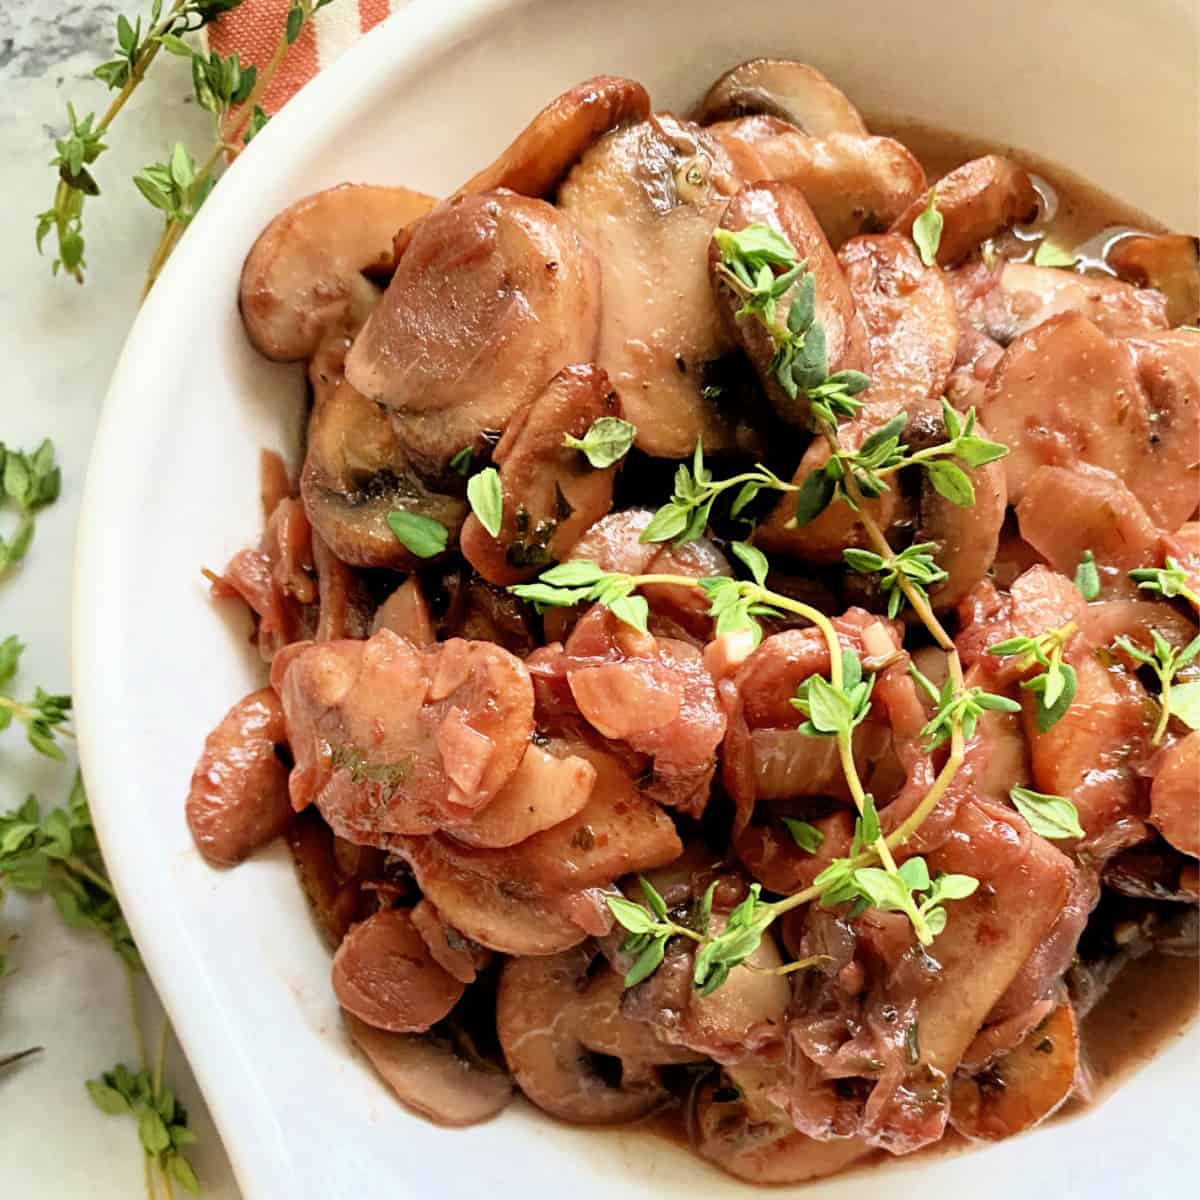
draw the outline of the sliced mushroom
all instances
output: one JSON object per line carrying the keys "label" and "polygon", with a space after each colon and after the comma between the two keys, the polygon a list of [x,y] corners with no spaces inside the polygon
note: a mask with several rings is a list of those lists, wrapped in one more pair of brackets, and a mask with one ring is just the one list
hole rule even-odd
{"label": "sliced mushroom", "polygon": [[516,955],[551,955],[578,945],[588,937],[588,932],[563,913],[563,904],[517,893],[517,889],[503,886],[493,875],[471,870],[468,860],[447,841],[434,837],[395,838],[392,847],[408,861],[426,898],[436,906],[443,918],[470,940],[500,953]]}
{"label": "sliced mushroom", "polygon": [[649,1112],[667,1097],[658,1068],[669,1063],[694,1061],[695,1054],[662,1044],[647,1024],[621,1014],[622,979],[607,966],[595,967],[595,946],[584,946],[552,957],[511,959],[505,964],[497,997],[497,1030],[507,1063],[522,1091],[534,1104],[555,1116],[579,1124],[605,1124],[632,1120]]}
{"label": "sliced mushroom", "polygon": [[982,330],[1004,345],[1059,313],[1076,312],[1092,321],[1102,332],[1114,336],[1133,335],[1167,329],[1165,298],[1159,293],[1105,277],[1081,274],[1064,269],[1012,262],[1004,264],[997,282],[1001,303],[991,306]]}
{"label": "sliced mushroom", "polygon": [[571,751],[575,743],[565,739],[549,738],[544,746],[530,742],[517,769],[494,799],[470,824],[456,827],[454,837],[470,847],[499,848],[514,846],[573,817],[588,805],[596,779],[596,766]]}
{"label": "sliced mushroom", "polygon": [[447,575],[442,581],[450,601],[437,624],[438,637],[444,640],[453,637],[489,642],[501,646],[519,657],[525,657],[535,648],[536,641],[529,617],[530,608],[505,589],[492,585],[472,574],[466,579],[461,571]]}
{"label": "sliced mushroom", "polygon": [[346,876],[339,868],[334,847],[334,837],[330,829],[313,809],[299,815],[288,828],[287,841],[297,876],[319,930],[330,949],[337,950],[354,921],[369,914],[362,911],[360,879]]}
{"label": "sliced mushroom", "polygon": [[1013,1050],[975,1075],[957,1074],[951,1088],[950,1122],[959,1133],[974,1140],[996,1141],[1028,1129],[1049,1117],[1071,1096],[1079,1063],[1079,1034],[1071,1003],[1063,1003]]}
{"label": "sliced mushroom", "polygon": [[1011,447],[1004,460],[1010,502],[1019,502],[1035,469],[1048,462],[1066,466],[1081,461],[1113,471],[1138,498],[1156,524],[1170,531],[1179,527],[1195,510],[1200,458],[1200,336],[1178,331],[1127,339],[1108,338],[1093,323],[1077,313],[1062,313],[1013,341],[991,375],[979,413],[995,439]]}
{"label": "sliced mushroom", "polygon": [[502,430],[515,412],[534,399],[564,365],[594,360],[599,316],[599,274],[594,256],[565,215],[543,201],[500,191],[457,197],[440,205],[415,228],[385,295],[373,311],[346,358],[346,377],[359,392],[389,408],[401,444],[416,468],[428,476],[443,471],[454,456],[466,447],[481,448],[486,430]]}
{"label": "sliced mushroom", "polygon": [[460,190],[465,193],[479,193],[504,188],[532,197],[548,197],[567,172],[593,142],[610,129],[630,122],[646,120],[650,113],[650,99],[644,87],[635,81],[613,76],[596,76],[569,89],[546,106],[501,154],[496,161],[470,179]]}
{"label": "sliced mushroom", "polygon": [[413,574],[391,593],[375,613],[371,634],[385,628],[420,647],[431,646],[436,640],[432,619],[419,577]]}
{"label": "sliced mushroom", "polygon": [[1193,857],[1200,857],[1200,788],[1196,785],[1200,779],[1200,730],[1188,734],[1172,745],[1164,754],[1152,782],[1150,820],[1168,842],[1178,850]]}
{"label": "sliced mushroom", "polygon": [[468,516],[462,532],[463,557],[490,583],[506,586],[528,579],[553,562],[563,560],[585,530],[610,510],[616,466],[594,469],[581,451],[563,445],[566,435],[581,439],[599,418],[620,415],[618,399],[603,371],[592,365],[578,365],[560,371],[536,400],[513,416],[493,453],[493,462],[498,466],[503,498],[502,521],[498,536],[493,539],[474,512]]}
{"label": "sliced mushroom", "polygon": [[926,406],[937,407],[937,398],[943,394],[956,358],[960,324],[953,296],[940,269],[925,267],[910,240],[892,234],[856,238],[844,244],[838,256],[854,305],[868,336],[871,389],[861,397],[867,404],[896,399],[911,414]]}
{"label": "sliced mushroom", "polygon": [[[960,505],[939,493],[926,473],[918,467],[919,478],[914,543],[932,542],[936,546],[933,557],[949,577],[929,588],[935,609],[942,610],[955,606],[986,576],[996,557],[1008,500],[1004,464],[1001,460],[964,470],[974,491],[974,502],[968,505]],[[921,450],[924,440],[931,444],[943,443],[948,436],[940,415],[925,414],[910,422],[904,440],[915,451]],[[976,427],[976,435],[987,440],[987,431],[980,422]]]}
{"label": "sliced mushroom", "polygon": [[[729,203],[719,226],[735,232],[756,224],[766,225],[782,235],[793,248],[797,261],[805,260],[816,286],[816,319],[823,327],[830,375],[845,369],[865,370],[869,364],[866,334],[838,263],[812,211],[799,188],[787,183],[768,181],[745,185]],[[787,421],[803,426],[808,419],[807,397],[789,397],[770,369],[775,355],[775,343],[758,316],[736,316],[742,302],[716,270],[721,252],[714,241],[709,245],[709,260],[717,302],[731,337],[736,339],[750,358],[776,411]],[[786,314],[798,284],[794,284],[778,301],[779,311]]]}
{"label": "sliced mushroom", "polygon": [[824,137],[807,137],[785,122],[758,115],[720,123],[709,128],[729,152],[744,183],[771,178],[799,185],[832,246],[836,249],[851,237],[888,228],[926,189],[926,173],[917,159],[902,143],[886,137],[871,137],[848,133],[834,133]]}
{"label": "sliced mushroom", "polygon": [[385,908],[352,928],[335,955],[332,967],[332,987],[341,1007],[369,1025],[395,1033],[423,1033],[447,1015],[462,996],[465,986],[435,960],[407,910]]}
{"label": "sliced mushroom", "polygon": [[1107,584],[1123,585],[1126,572],[1153,560],[1159,534],[1139,500],[1113,472],[1081,462],[1065,467],[1047,465],[1036,468],[1026,482],[1016,511],[1022,538],[1059,572],[1072,575],[1085,552],[1091,551]]}
{"label": "sliced mushroom", "polygon": [[[983,242],[1017,223],[1032,219],[1038,208],[1038,197],[1028,173],[1014,161],[998,155],[989,155],[968,162],[952,171],[935,184],[936,204],[944,222],[936,257],[939,266],[949,266],[961,262]],[[927,205],[928,197],[923,194],[892,225],[892,232],[910,236],[915,221]]]}
{"label": "sliced mushroom", "polygon": [[398,539],[387,524],[388,514],[397,511],[429,518],[446,527],[451,548],[467,514],[467,503],[460,497],[436,493],[426,486],[411,468],[385,410],[342,379],[318,376],[332,368],[318,358],[311,369],[314,379],[314,404],[308,426],[308,447],[299,487],[309,520],[339,558],[356,566],[413,569],[422,562]]}
{"label": "sliced mushroom", "polygon": [[473,984],[478,974],[493,960],[491,951],[463,937],[461,933],[448,924],[434,905],[428,899],[422,899],[410,912],[413,925],[425,942],[429,952],[439,965],[455,979],[465,985]]}
{"label": "sliced mushroom", "polygon": [[533,728],[533,696],[530,678],[521,661],[496,645],[454,639],[424,650],[384,628],[366,641],[340,641],[298,648],[276,674],[296,763],[289,783],[294,804],[300,808],[314,800],[335,831],[351,840],[377,844],[389,833],[428,833],[444,825],[466,822],[498,793],[518,766]]}
{"label": "sliced mushroom", "polygon": [[288,743],[283,711],[274,690],[264,687],[235,704],[205,741],[204,750],[193,773],[185,807],[188,825],[198,850],[213,865],[234,866],[284,832],[293,815],[287,789],[287,768],[277,751]]}
{"label": "sliced mushroom", "polygon": [[706,392],[710,365],[732,349],[707,286],[704,254],[728,196],[736,186],[732,164],[719,142],[698,127],[661,113],[646,121],[609,132],[588,150],[561,186],[557,204],[599,256],[604,287],[597,361],[618,391],[625,416],[638,427],[637,447],[653,455],[678,458],[691,453],[699,437],[709,453],[735,448],[738,443],[740,414]]}
{"label": "sliced mushroom", "polygon": [[502,1071],[489,1069],[458,1051],[449,1038],[426,1035],[397,1034],[374,1028],[346,1012],[344,1019],[351,1038],[381,1077],[405,1105],[438,1124],[455,1128],[473,1125],[495,1116],[509,1103],[513,1090],[512,1080]]}
{"label": "sliced mushroom", "polygon": [[369,269],[391,266],[393,237],[399,229],[425,215],[435,205],[433,198],[402,188],[346,184],[313,194],[295,203],[271,221],[252,248],[243,267],[239,298],[242,316],[250,341],[266,357],[288,362],[312,356],[324,336],[340,323],[356,329],[378,299],[380,290],[363,273]]}
{"label": "sliced mushroom", "polygon": [[758,1184],[794,1184],[831,1175],[870,1153],[872,1148],[860,1138],[839,1138],[821,1142],[796,1131],[786,1113],[767,1097],[782,1083],[780,1066],[770,1062],[763,1064],[755,1062],[725,1068],[726,1079],[704,1083],[697,1092],[689,1129],[694,1149],[704,1158],[736,1178]]}
{"label": "sliced mushroom", "polygon": [[1169,235],[1134,236],[1117,240],[1107,252],[1107,261],[1120,278],[1143,288],[1152,288],[1162,293],[1167,299],[1167,317],[1172,325],[1195,324],[1200,318],[1200,239],[1191,235]]}
{"label": "sliced mushroom", "polygon": [[704,125],[720,120],[752,114],[764,114],[784,120],[812,137],[822,137],[835,133],[865,135],[868,131],[859,112],[846,96],[820,72],[809,65],[793,60],[757,58],[738,65],[725,73],[712,85],[701,104],[698,118]]}

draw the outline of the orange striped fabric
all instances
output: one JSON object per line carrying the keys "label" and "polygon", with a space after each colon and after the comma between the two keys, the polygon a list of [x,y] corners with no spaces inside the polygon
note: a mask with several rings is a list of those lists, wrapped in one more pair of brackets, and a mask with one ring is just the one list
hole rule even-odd
{"label": "orange striped fabric", "polygon": [[[406,0],[335,0],[320,10],[283,57],[262,97],[262,107],[272,115],[312,77],[347,50],[364,34],[400,7]],[[261,71],[266,67],[281,39],[291,0],[245,0],[240,6],[219,18],[208,30],[208,39],[212,49],[225,56],[237,52],[243,65],[253,64]],[[235,117],[234,128],[241,124]]]}

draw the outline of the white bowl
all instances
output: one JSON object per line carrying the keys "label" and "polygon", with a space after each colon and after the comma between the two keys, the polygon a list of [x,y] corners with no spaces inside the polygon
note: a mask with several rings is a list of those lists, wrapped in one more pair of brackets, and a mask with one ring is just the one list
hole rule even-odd
{"label": "white bowl", "polygon": [[[82,512],[74,616],[75,689],[80,745],[97,825],[125,911],[250,1197],[389,1199],[398,1195],[547,1198],[568,1185],[576,1197],[730,1195],[748,1190],[672,1145],[644,1134],[570,1129],[518,1103],[495,1122],[464,1132],[440,1131],[405,1111],[343,1040],[329,983],[329,963],[281,847],[229,873],[209,869],[192,849],[182,803],[202,739],[230,704],[263,679],[242,624],[210,600],[198,567],[218,566],[258,532],[257,451],[263,444],[294,453],[302,392],[301,371],[265,363],[246,344],[235,305],[240,265],[256,234],[274,213],[301,195],[345,179],[399,183],[442,194],[472,174],[560,89],[601,71],[644,80],[659,107],[689,106],[720,69],[757,53],[800,57],[821,67],[867,110],[898,112],[1026,147],[1067,165],[1166,221],[1184,228],[1196,222],[1196,7],[1181,3],[1074,0],[1038,5],[851,0],[658,0],[654,2],[418,0],[308,87],[237,162],[194,222],[136,323],[114,377],[98,434]],[[1107,1197],[1161,1194],[1200,1171],[1191,1074],[1200,1051],[1200,1030],[1193,1030],[1087,1115],[972,1154],[889,1164],[888,1186],[1007,1199],[1019,1174],[1037,1195]],[[818,1185],[831,1200],[865,1193],[884,1181],[874,1172]]]}

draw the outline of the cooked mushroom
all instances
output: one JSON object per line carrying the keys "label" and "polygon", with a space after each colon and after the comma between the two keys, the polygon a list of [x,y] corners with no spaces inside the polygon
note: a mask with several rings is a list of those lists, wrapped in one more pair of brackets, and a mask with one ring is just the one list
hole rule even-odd
{"label": "cooked mushroom", "polygon": [[812,137],[822,137],[836,133],[865,135],[868,131],[859,112],[844,94],[815,68],[794,60],[758,58],[743,63],[726,72],[712,86],[701,104],[698,119],[705,124],[720,120],[752,114],[764,114],[784,120]]}
{"label": "cooked mushroom", "polygon": [[252,247],[243,268],[240,290],[240,310],[250,341],[266,357],[288,362],[312,356],[325,335],[340,323],[357,330],[379,297],[379,288],[363,273],[369,269],[391,266],[393,237],[399,229],[425,215],[435,203],[431,197],[403,188],[343,184],[299,200],[272,220]]}
{"label": "cooked mushroom", "polygon": [[552,957],[512,959],[505,964],[497,998],[497,1031],[508,1065],[522,1091],[536,1105],[555,1116],[580,1124],[604,1124],[632,1120],[649,1112],[667,1097],[658,1069],[665,1064],[694,1061],[694,1053],[663,1044],[646,1023],[622,1015],[623,980],[604,964],[595,969],[596,949],[586,945]]}
{"label": "cooked mushroom", "polygon": [[529,578],[553,562],[564,559],[584,531],[610,510],[616,466],[594,469],[581,451],[564,445],[566,435],[581,439],[597,419],[620,416],[619,402],[604,372],[591,364],[563,368],[537,399],[513,416],[493,452],[493,462],[498,466],[503,497],[502,522],[497,537],[492,537],[474,512],[468,516],[462,532],[462,554],[485,579],[496,585],[510,585]]}
{"label": "cooked mushroom", "polygon": [[363,875],[382,870],[382,851],[366,848],[375,858],[356,864],[357,870],[346,873],[339,862],[333,833],[313,809],[298,815],[287,830],[286,839],[296,873],[318,928],[330,949],[336,951],[355,920],[370,915],[363,903]]}
{"label": "cooked mushroom", "polygon": [[738,443],[741,414],[707,392],[709,365],[733,349],[707,287],[704,258],[711,234],[736,183],[730,159],[717,141],[698,127],[661,113],[646,121],[609,132],[588,150],[560,187],[558,205],[600,257],[603,287],[599,350],[595,358],[618,391],[625,417],[637,426],[637,447],[651,454],[677,458],[691,453],[699,437],[709,452],[733,449]]}
{"label": "cooked mushroom", "polygon": [[857,237],[845,244],[837,256],[856,310],[865,328],[869,344],[870,390],[861,397],[867,404],[896,400],[913,416],[923,407],[937,408],[937,399],[943,394],[957,355],[959,324],[954,298],[941,270],[924,266],[910,240],[893,234]]}
{"label": "cooked mushroom", "polygon": [[[919,479],[913,542],[931,542],[937,547],[933,553],[937,563],[949,577],[929,588],[935,609],[942,610],[955,606],[984,578],[995,560],[1007,506],[1007,488],[1003,459],[965,470],[974,491],[974,502],[968,505],[957,504],[938,492],[925,472],[916,467]],[[944,443],[948,436],[940,415],[924,414],[909,422],[904,441],[916,452],[928,445]],[[987,431],[980,422],[976,427],[976,435],[987,440]]]}
{"label": "cooked mushroom", "polygon": [[284,832],[293,814],[287,791],[287,768],[276,750],[287,745],[287,731],[282,708],[272,688],[262,688],[235,704],[205,741],[204,750],[193,773],[186,802],[186,817],[194,842],[207,861],[215,865],[234,866]]}
{"label": "cooked mushroom", "polygon": [[[830,375],[845,369],[865,370],[869,364],[866,334],[837,261],[801,190],[788,182],[766,181],[743,186],[729,203],[719,226],[735,232],[756,224],[766,225],[779,233],[792,245],[797,261],[804,260],[815,282],[816,320],[822,325]],[[803,426],[808,418],[807,396],[789,397],[770,368],[776,353],[775,341],[757,316],[736,316],[742,302],[717,271],[721,253],[715,241],[709,246],[709,260],[717,303],[730,335],[742,345],[759,375],[770,402],[784,420]],[[798,282],[778,300],[779,311],[787,313]]]}
{"label": "cooked mushroom", "polygon": [[1046,462],[1068,465],[1081,461],[1113,471],[1139,499],[1154,522],[1169,531],[1178,528],[1195,510],[1200,458],[1200,337],[1180,330],[1123,340],[1105,336],[1093,323],[1077,313],[1063,313],[1014,340],[991,375],[979,413],[995,439],[1011,448],[1004,460],[1010,502],[1019,502],[1034,471]]}
{"label": "cooked mushroom", "polygon": [[548,197],[567,172],[593,142],[610,129],[630,122],[646,120],[650,111],[650,99],[644,87],[635,81],[614,76],[596,76],[564,92],[538,113],[529,124],[492,164],[474,176],[460,190],[465,193],[479,193],[504,188],[532,197]]}
{"label": "cooked mushroom", "polygon": [[708,127],[727,149],[743,182],[772,178],[798,184],[835,250],[851,237],[888,228],[926,189],[926,175],[918,160],[904,145],[890,138],[837,133],[818,138],[805,136],[793,127],[773,117],[755,116],[724,122]]}
{"label": "cooked mushroom", "polygon": [[551,378],[567,364],[594,361],[599,317],[599,274],[595,256],[563,213],[542,201],[501,191],[452,198],[438,207],[416,227],[387,290],[356,339],[346,361],[346,377],[357,390],[388,408],[404,451],[418,470],[430,476],[442,472],[457,453],[468,447],[482,448],[485,431],[503,429],[515,412],[536,398]]}
{"label": "cooked mushroom", "polygon": [[1166,751],[1154,776],[1151,792],[1150,820],[1168,842],[1178,850],[1194,857],[1200,857],[1200,789],[1196,788],[1200,775],[1200,730],[1187,734]]}
{"label": "cooked mushroom", "polygon": [[[1011,160],[995,154],[969,161],[935,183],[936,205],[944,221],[936,258],[939,265],[950,266],[962,261],[983,242],[1017,223],[1031,219],[1039,208],[1037,195],[1027,171]],[[914,201],[892,226],[892,232],[911,235],[915,220],[927,206],[928,196],[924,195]]]}
{"label": "cooked mushroom", "polygon": [[[362,395],[341,376],[337,354],[324,346],[310,367],[314,400],[308,426],[307,451],[300,481],[301,496],[310,522],[340,559],[357,566],[413,569],[422,562],[397,538],[386,522],[390,512],[411,513],[434,520],[446,528],[451,549],[468,511],[464,498],[433,492],[413,471],[384,408]],[[339,337],[344,350],[349,343]]]}
{"label": "cooked mushroom", "polygon": [[384,628],[365,641],[341,641],[298,647],[276,674],[296,763],[289,783],[294,804],[301,808],[314,800],[335,831],[355,841],[374,843],[393,833],[426,833],[449,824],[466,823],[497,794],[517,768],[533,728],[533,694],[529,675],[521,661],[497,645],[453,639],[423,650]]}
{"label": "cooked mushroom", "polygon": [[381,629],[385,628],[419,646],[428,646],[437,641],[428,605],[418,576],[412,575],[391,593],[375,613],[370,633],[376,633]]}
{"label": "cooked mushroom", "polygon": [[422,899],[411,911],[410,916],[413,925],[425,942],[429,952],[439,965],[455,979],[465,985],[473,984],[478,974],[493,960],[491,951],[466,938],[443,918],[435,906],[427,899]]}
{"label": "cooked mushroom", "polygon": [[447,1037],[390,1033],[373,1027],[345,1012],[344,1018],[350,1037],[403,1103],[438,1124],[455,1128],[477,1124],[499,1113],[509,1103],[513,1090],[512,1080],[503,1071],[491,1069],[461,1053]]}
{"label": "cooked mushroom", "polygon": [[341,1007],[369,1025],[396,1033],[423,1033],[448,1014],[463,994],[464,985],[435,960],[408,911],[394,908],[379,911],[352,928],[335,955],[332,967],[332,986]]}
{"label": "cooked mushroom", "polygon": [[1035,1027],[1016,1048],[976,1074],[959,1073],[952,1083],[950,1122],[959,1133],[974,1140],[999,1140],[1035,1126],[1055,1112],[1072,1094],[1079,1063],[1079,1036],[1072,1004],[1064,1002],[1044,1021]]}
{"label": "cooked mushroom", "polygon": [[1172,325],[1195,324],[1200,317],[1200,239],[1193,236],[1164,234],[1136,236],[1118,239],[1107,252],[1107,261],[1120,278],[1143,288],[1152,288],[1162,293],[1167,299],[1167,317]]}

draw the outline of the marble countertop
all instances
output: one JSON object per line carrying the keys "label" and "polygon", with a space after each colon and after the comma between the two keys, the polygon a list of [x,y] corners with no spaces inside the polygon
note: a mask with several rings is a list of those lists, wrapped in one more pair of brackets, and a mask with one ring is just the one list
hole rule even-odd
{"label": "marble countertop", "polygon": [[[53,190],[52,137],[62,135],[68,98],[81,113],[105,104],[105,89],[89,77],[94,64],[109,56],[116,13],[148,10],[148,1],[74,0],[4,0],[0,5],[0,243],[0,337],[9,371],[0,405],[0,441],[31,448],[45,435],[55,440],[63,473],[62,497],[38,517],[37,534],[25,564],[0,584],[0,638],[15,632],[27,645],[16,687],[69,691],[69,618],[73,551],[82,487],[96,420],[108,379],[138,304],[146,262],[158,237],[159,219],[134,191],[130,178],[139,167],[162,157],[177,137],[201,149],[210,144],[209,118],[192,101],[188,64],[165,55],[125,111],[95,172],[104,194],[87,203],[88,281],[84,287],[50,274],[51,257],[39,258],[34,247],[34,215],[48,206]],[[122,967],[105,942],[65,928],[50,903],[14,895],[0,914],[0,938],[14,938],[7,950],[10,973],[0,981],[0,1054],[39,1044],[45,1052],[0,1075],[0,1193],[23,1200],[86,1196],[93,1200],[124,1200],[144,1194],[142,1157],[133,1121],[102,1115],[85,1093],[84,1080],[135,1056]],[[47,807],[64,802],[74,764],[58,765],[33,755],[15,730],[0,737],[0,806],[6,811],[34,791]],[[207,1198],[227,1200],[240,1194],[186,1062],[177,1050],[168,1059],[167,1075],[186,1106],[199,1139],[191,1154]],[[141,1003],[154,1037],[162,1013],[147,983]],[[0,532],[7,532],[12,514],[0,514]]]}

